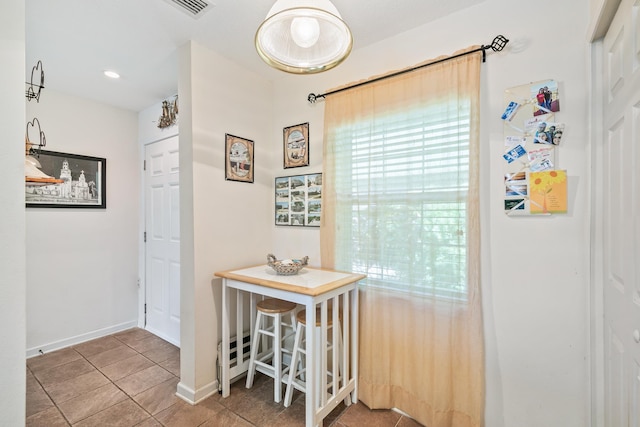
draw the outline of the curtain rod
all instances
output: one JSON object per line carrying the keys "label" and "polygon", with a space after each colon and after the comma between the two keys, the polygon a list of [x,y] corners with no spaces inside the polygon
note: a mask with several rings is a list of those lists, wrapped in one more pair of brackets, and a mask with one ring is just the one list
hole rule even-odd
{"label": "curtain rod", "polygon": [[482,51],[482,62],[486,62],[486,50],[491,49],[495,52],[502,51],[509,41],[502,34],[495,37],[490,45],[485,45],[473,50],[424,64],[411,68],[406,69],[387,75],[386,75],[369,80],[321,94],[310,93],[307,99],[309,103],[315,103],[318,98],[325,98],[330,95],[361,86],[383,80],[423,68],[477,52]]}

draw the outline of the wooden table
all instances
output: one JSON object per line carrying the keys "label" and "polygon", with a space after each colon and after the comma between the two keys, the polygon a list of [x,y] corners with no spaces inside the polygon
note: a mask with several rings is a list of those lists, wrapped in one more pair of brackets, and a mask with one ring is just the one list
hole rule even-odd
{"label": "wooden table", "polygon": [[[267,264],[235,270],[216,272],[216,276],[223,278],[222,287],[222,396],[229,397],[231,372],[246,371],[249,362],[241,357],[235,358],[234,366],[231,366],[230,351],[231,324],[235,323],[235,336],[240,337],[253,332],[251,326],[255,321],[255,305],[261,296],[291,301],[304,306],[306,310],[306,364],[317,369],[306,369],[305,418],[307,427],[321,426],[324,418],[342,401],[348,404],[357,402],[358,297],[357,284],[365,275],[304,267],[297,275],[289,276],[278,275]],[[342,366],[342,374],[329,377],[327,373],[328,361],[327,352],[319,352],[317,348],[326,348],[327,338],[328,312],[332,312],[333,325],[340,323],[341,328],[332,328],[334,343],[339,339],[338,334],[341,329],[344,343],[340,352],[332,352],[331,366]],[[250,295],[250,325],[245,328],[244,297]],[[232,294],[236,295],[236,317],[234,323],[230,317]],[[320,384],[328,382],[330,377],[332,382],[331,392],[320,392]],[[319,328],[316,328],[316,308],[319,313]],[[337,315],[340,311],[342,318]]]}

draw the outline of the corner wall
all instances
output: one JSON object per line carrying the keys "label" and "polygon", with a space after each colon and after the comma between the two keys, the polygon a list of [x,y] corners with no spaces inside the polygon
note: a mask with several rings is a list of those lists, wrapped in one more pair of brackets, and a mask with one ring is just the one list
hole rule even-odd
{"label": "corner wall", "polygon": [[[214,277],[214,272],[267,262],[265,257],[271,250],[270,218],[266,211],[271,202],[271,142],[267,136],[272,122],[272,85],[265,79],[244,69],[196,43],[191,42],[181,48],[179,57],[180,133],[181,310],[181,380],[178,386],[178,396],[190,402],[197,402],[217,391],[215,367],[216,352],[221,330],[221,280]],[[225,181],[225,133],[254,140],[254,183]]]}
{"label": "corner wall", "polygon": [[[323,104],[309,105],[306,100],[308,92],[320,93],[337,86],[408,66],[473,45],[488,44],[500,33],[511,39],[505,53],[489,53],[481,75],[482,109],[481,113],[482,271],[486,353],[486,425],[493,427],[582,427],[589,424],[590,411],[589,374],[589,187],[588,52],[587,35],[590,8],[580,0],[558,1],[542,0],[535,3],[522,3],[505,0],[487,0],[475,6],[368,47],[355,50],[347,61],[335,69],[317,76],[284,77],[275,84],[275,126],[271,131],[274,153],[282,154],[280,140],[283,126],[310,121],[311,167],[295,169],[296,174],[315,171],[322,159]],[[569,214],[546,217],[507,217],[503,210],[503,125],[500,117],[504,109],[504,92],[507,88],[543,79],[554,79],[559,82],[561,109],[555,119],[566,124],[566,131],[557,160],[560,168],[567,170],[569,178]],[[315,254],[320,243],[315,233],[272,225],[273,240],[282,253]],[[274,175],[289,175],[278,162],[274,161]]]}
{"label": "corner wall", "polygon": [[138,277],[138,249],[139,173],[140,164],[137,140],[137,114],[44,88],[39,103],[30,102],[27,106],[27,117],[31,120],[37,116],[48,140],[45,150],[106,158],[106,209],[30,208],[26,209],[27,231],[27,355],[31,356],[61,348],[137,325]]}
{"label": "corner wall", "polygon": [[25,426],[25,397],[26,391],[25,368],[25,342],[26,338],[25,297],[26,289],[25,264],[24,171],[24,151],[25,101],[25,9],[24,2],[19,0],[3,0],[0,6],[0,88],[3,97],[0,106],[0,180],[3,184],[2,213],[0,224],[0,318],[0,366],[4,367],[0,372],[0,404],[1,424],[12,426]]}

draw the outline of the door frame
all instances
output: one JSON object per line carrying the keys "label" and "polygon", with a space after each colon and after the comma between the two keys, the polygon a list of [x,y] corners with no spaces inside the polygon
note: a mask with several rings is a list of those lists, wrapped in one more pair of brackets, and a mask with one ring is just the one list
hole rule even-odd
{"label": "door frame", "polygon": [[589,320],[590,361],[589,365],[590,387],[590,426],[595,427],[605,427],[605,392],[604,323],[604,229],[603,221],[604,215],[604,186],[602,179],[604,169],[603,143],[605,139],[604,122],[604,78],[603,73],[605,62],[603,39],[608,30],[622,0],[602,0],[601,4],[591,15],[593,19],[590,25],[588,34],[590,46],[588,53],[589,78],[590,82],[589,105],[590,105],[589,118],[591,123],[590,142],[590,174],[589,178],[590,196],[590,255],[591,267],[590,271]]}

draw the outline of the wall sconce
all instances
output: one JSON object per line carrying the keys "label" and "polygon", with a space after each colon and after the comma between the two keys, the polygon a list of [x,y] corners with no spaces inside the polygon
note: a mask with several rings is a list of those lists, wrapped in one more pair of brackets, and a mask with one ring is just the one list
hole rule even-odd
{"label": "wall sconce", "polygon": [[177,94],[173,101],[165,100],[162,103],[162,114],[159,119],[158,124],[158,128],[162,129],[174,125],[176,122],[178,111],[178,97]]}

